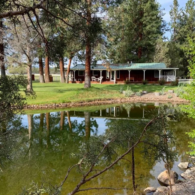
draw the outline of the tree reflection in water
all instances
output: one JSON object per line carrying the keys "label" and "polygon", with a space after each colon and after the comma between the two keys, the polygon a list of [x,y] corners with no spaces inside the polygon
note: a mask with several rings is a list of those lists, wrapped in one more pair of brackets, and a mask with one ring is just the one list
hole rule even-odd
{"label": "tree reflection in water", "polygon": [[[114,194],[108,190],[118,190],[121,195],[125,189],[129,194],[131,191],[141,193],[143,186],[146,187],[149,185],[148,181],[154,178],[150,171],[156,163],[156,160],[165,162],[171,168],[177,157],[176,146],[174,142],[179,137],[170,129],[174,128],[166,120],[177,120],[178,117],[182,118],[181,114],[175,110],[172,114],[173,109],[166,106],[153,110],[150,114],[141,110],[141,107],[135,107],[132,105],[126,109],[126,119],[118,119],[112,118],[106,119],[106,130],[104,134],[97,135],[98,123],[92,112],[87,112],[81,113],[82,117],[78,121],[70,111],[64,112],[48,113],[44,114],[29,116],[29,131],[30,141],[23,130],[17,132],[18,142],[14,143],[11,150],[5,153],[12,157],[5,161],[6,157],[1,161],[5,164],[5,174],[14,170],[14,175],[18,173],[17,177],[22,181],[16,187],[17,191],[11,191],[3,187],[5,193],[8,192],[14,194],[19,191],[25,186],[27,189],[33,179],[39,185],[33,185],[31,189],[35,191],[40,188],[44,188],[49,194],[60,193],[61,186],[64,195],[68,193],[73,194],[80,192],[88,193],[88,190],[97,189],[106,190],[106,194]],[[143,114],[138,121],[133,117],[133,110],[140,110]],[[109,110],[115,112],[112,116],[119,117],[117,110],[123,113],[125,105],[117,108]],[[31,158],[27,160],[25,155],[30,153]],[[98,115],[104,115],[105,111],[103,109]],[[68,167],[72,167],[71,171],[66,174]],[[7,183],[13,183],[15,176]],[[149,115],[152,119],[152,113],[154,113],[153,119],[149,120]],[[17,152],[13,148],[18,148]],[[8,164],[12,164],[11,168]],[[44,183],[43,186],[39,183]],[[65,174],[67,177],[63,178]]]}

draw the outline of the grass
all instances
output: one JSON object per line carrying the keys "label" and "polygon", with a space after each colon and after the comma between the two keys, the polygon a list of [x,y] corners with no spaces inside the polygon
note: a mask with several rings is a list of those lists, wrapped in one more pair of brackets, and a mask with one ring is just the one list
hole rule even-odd
{"label": "grass", "polygon": [[[133,91],[136,92],[140,91],[140,90],[144,91],[153,92],[163,90],[161,89],[165,86],[157,85],[145,85],[141,84],[121,85],[110,85],[92,84],[92,87],[88,89],[84,89],[84,84],[66,84],[58,82],[47,83],[43,83],[33,82],[33,88],[36,93],[36,97],[35,99],[29,98],[27,98],[27,103],[32,105],[33,104],[37,104],[35,105],[42,104],[64,103],[73,102],[90,101],[94,100],[105,99],[124,98],[123,94],[119,93],[121,87],[123,87],[123,90],[126,90],[129,85]],[[174,86],[166,86],[165,90],[173,89],[177,88]]]}

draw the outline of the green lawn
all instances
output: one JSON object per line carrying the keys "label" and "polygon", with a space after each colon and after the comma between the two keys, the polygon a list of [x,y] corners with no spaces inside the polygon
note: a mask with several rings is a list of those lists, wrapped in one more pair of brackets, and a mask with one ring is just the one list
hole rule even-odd
{"label": "green lawn", "polygon": [[[140,90],[144,90],[150,92],[160,91],[164,86],[156,85],[131,84],[131,85],[110,85],[92,84],[92,87],[89,89],[84,89],[84,84],[66,84],[58,82],[47,83],[43,83],[33,82],[33,88],[36,93],[37,97],[35,99],[29,98],[27,98],[27,103],[30,104],[40,104],[61,103],[74,102],[83,101],[87,101],[100,99],[104,99],[115,98],[124,97],[124,95],[119,93],[120,88],[123,87],[123,90],[127,90],[127,86],[131,87],[132,90],[136,92]],[[166,86],[166,90],[177,88],[174,86]]]}

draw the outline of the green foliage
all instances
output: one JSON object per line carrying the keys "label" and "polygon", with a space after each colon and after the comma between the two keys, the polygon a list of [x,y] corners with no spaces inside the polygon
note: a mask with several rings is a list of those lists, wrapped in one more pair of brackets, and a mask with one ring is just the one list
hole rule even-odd
{"label": "green foliage", "polygon": [[189,65],[188,67],[190,75],[191,78],[195,79],[195,39],[188,37],[188,43],[184,48],[184,50],[186,54],[187,57],[188,55],[188,61]]}
{"label": "green foliage", "polygon": [[145,85],[149,82],[146,80],[144,80],[142,81],[143,85]]}
{"label": "green foliage", "polygon": [[43,184],[39,186],[39,184],[34,182],[33,181],[28,189],[25,189],[20,193],[16,195],[51,195],[55,194],[56,195],[60,195],[61,189],[57,188],[54,187],[50,185],[46,186],[44,185],[46,184]]}
{"label": "green foliage", "polygon": [[122,4],[119,6],[114,6],[109,8],[108,13],[109,20],[106,20],[105,24],[107,28],[108,48],[109,59],[113,60],[113,62],[120,63],[125,63],[133,61],[138,62],[153,61],[153,55],[155,50],[155,46],[157,38],[162,34],[163,29],[163,25],[160,8],[159,4],[153,0],[141,1],[141,2],[133,0],[122,1]]}
{"label": "green foliage", "polygon": [[139,91],[134,94],[137,96],[141,96],[142,94],[142,90]]}
{"label": "green foliage", "polygon": [[177,97],[181,97],[186,91],[186,90],[183,85],[181,85],[177,87],[175,91]]}
{"label": "green foliage", "polygon": [[169,94],[168,97],[168,99],[171,99],[173,96]]}
{"label": "green foliage", "polygon": [[165,40],[162,39],[164,38],[160,36],[156,42],[155,49],[155,51],[153,61],[156,62],[160,63],[164,62],[168,68],[169,66],[170,68],[171,63],[171,60],[169,56],[169,41]]}
{"label": "green foliage", "polygon": [[129,97],[133,95],[134,95],[134,93],[132,89],[130,88],[132,87],[127,87],[127,88],[125,92],[125,97]]}
{"label": "green foliage", "polygon": [[160,90],[159,95],[165,95],[165,87],[163,87],[161,91]]}
{"label": "green foliage", "polygon": [[26,86],[28,83],[26,78],[21,76],[17,77],[1,77],[0,80],[0,122],[1,122],[13,117],[15,114],[16,113],[22,110],[26,103],[25,102],[26,98],[20,94],[20,87],[24,87],[23,88],[26,95],[34,95],[36,94],[32,91],[27,91],[25,90]]}
{"label": "green foliage", "polygon": [[163,79],[161,79],[158,81],[160,85],[163,85],[167,82]]}
{"label": "green foliage", "polygon": [[171,82],[171,86],[178,86],[178,80]]}
{"label": "green foliage", "polygon": [[123,86],[120,86],[119,92],[122,93],[123,93]]}
{"label": "green foliage", "polygon": [[191,139],[194,140],[189,142],[189,146],[191,150],[189,153],[191,155],[195,155],[195,129],[191,130],[190,132],[186,132],[187,135],[191,138],[193,138]]}

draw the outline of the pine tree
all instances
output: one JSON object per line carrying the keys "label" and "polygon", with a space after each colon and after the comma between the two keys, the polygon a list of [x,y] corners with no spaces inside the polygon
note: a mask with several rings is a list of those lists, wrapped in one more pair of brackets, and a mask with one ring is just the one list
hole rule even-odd
{"label": "pine tree", "polygon": [[107,24],[111,27],[107,34],[109,47],[110,47],[109,52],[109,58],[118,63],[126,63],[129,61],[143,62],[147,62],[152,60],[155,49],[155,45],[156,41],[161,34],[162,36],[164,25],[162,19],[162,14],[160,10],[159,4],[154,0],[146,0],[142,1],[132,0],[126,0],[118,7],[111,8],[109,11],[109,16],[110,18]]}

